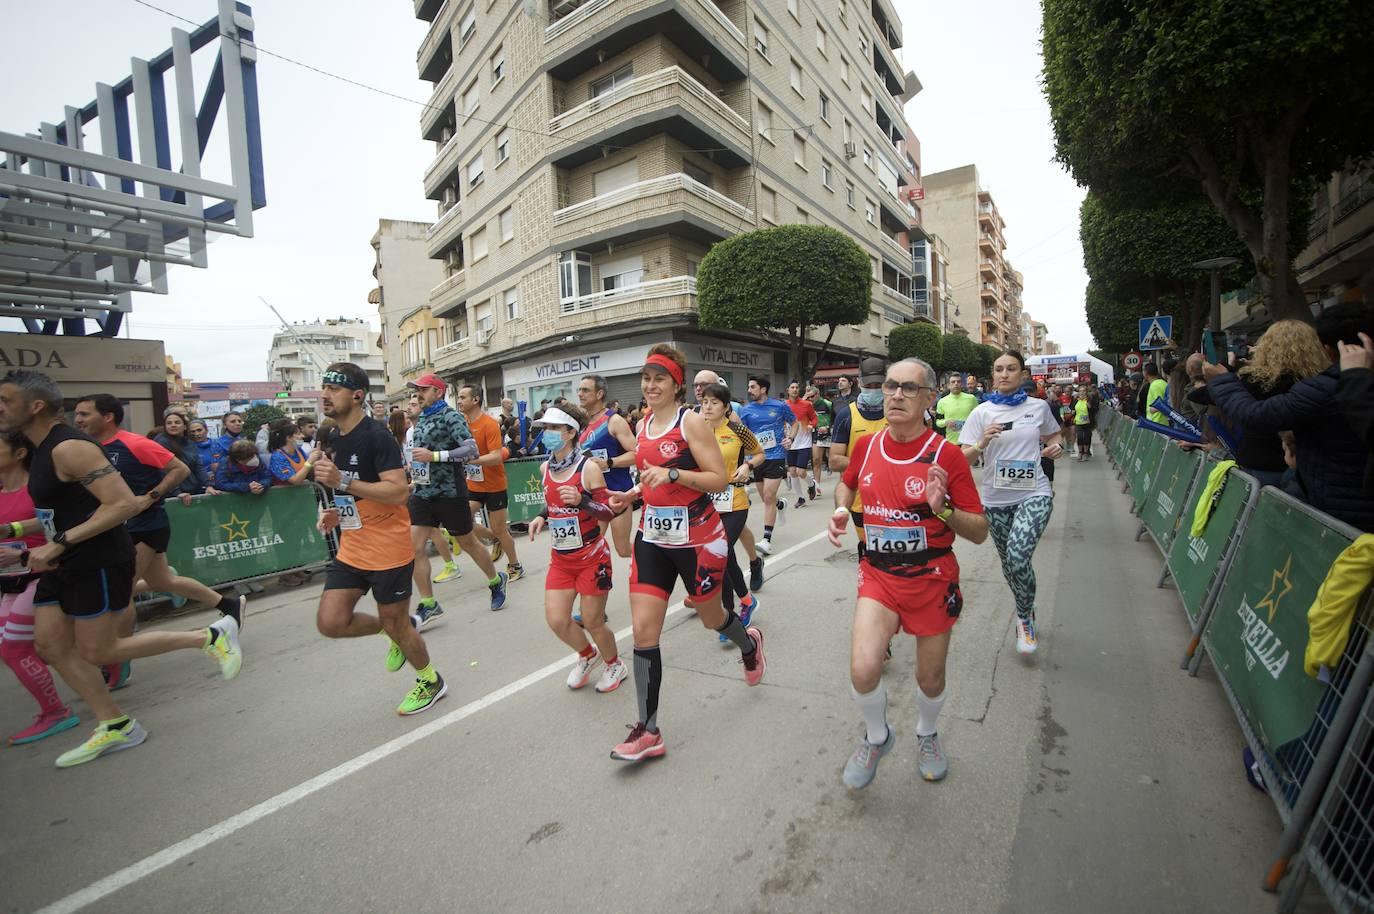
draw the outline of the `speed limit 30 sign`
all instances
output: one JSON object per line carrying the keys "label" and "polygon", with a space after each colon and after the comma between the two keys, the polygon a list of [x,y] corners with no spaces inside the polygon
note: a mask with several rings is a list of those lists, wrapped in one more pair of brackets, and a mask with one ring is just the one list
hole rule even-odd
{"label": "speed limit 30 sign", "polygon": [[1123,367],[1128,371],[1135,371],[1139,369],[1142,363],[1142,357],[1140,353],[1132,351],[1126,354],[1123,358]]}

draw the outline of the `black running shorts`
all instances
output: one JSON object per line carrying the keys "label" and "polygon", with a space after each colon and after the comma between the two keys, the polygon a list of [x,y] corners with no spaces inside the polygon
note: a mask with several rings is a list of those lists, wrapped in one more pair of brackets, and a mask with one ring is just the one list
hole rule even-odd
{"label": "black running shorts", "polygon": [[801,449],[791,449],[786,452],[786,466],[805,469],[810,467],[812,456],[811,447]]}
{"label": "black running shorts", "polygon": [[786,462],[782,459],[768,459],[753,470],[753,481],[757,482],[764,479],[783,479],[786,475]]}
{"label": "black running shorts", "polygon": [[371,591],[377,603],[382,605],[409,601],[412,593],[412,579],[413,561],[397,568],[373,571],[360,569],[335,559],[326,568],[324,590],[358,590],[365,594]]}
{"label": "black running shorts", "polygon": [[156,553],[161,554],[166,552],[170,542],[171,532],[170,525],[158,529],[143,531],[130,531],[130,536],[135,546],[141,543],[146,545]]}
{"label": "black running shorts", "polygon": [[508,507],[508,493],[504,490],[497,492],[478,492],[470,489],[468,493],[468,500],[479,505],[489,512],[505,511]]}
{"label": "black running shorts", "polygon": [[454,536],[465,536],[473,531],[473,520],[469,499],[473,493],[468,493],[462,496],[427,499],[412,494],[408,501],[408,507],[411,527],[442,527]]}
{"label": "black running shorts", "polygon": [[65,615],[76,618],[95,618],[107,612],[125,610],[131,599],[135,576],[135,562],[131,560],[104,567],[71,569],[61,566],[43,574],[39,579],[34,598],[34,605],[58,604]]}

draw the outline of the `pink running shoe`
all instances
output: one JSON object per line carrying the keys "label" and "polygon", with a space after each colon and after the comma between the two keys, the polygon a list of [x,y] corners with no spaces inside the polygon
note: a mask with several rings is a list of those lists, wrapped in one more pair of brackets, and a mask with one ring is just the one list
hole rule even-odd
{"label": "pink running shoe", "polygon": [[661,732],[649,732],[644,722],[634,724],[627,740],[615,746],[611,752],[611,758],[623,761],[635,761],[663,756],[667,751]]}
{"label": "pink running shoe", "polygon": [[748,655],[742,655],[741,660],[745,668],[745,681],[750,686],[757,686],[761,681],[766,671],[767,665],[763,647],[763,637],[761,631],[755,627],[746,628],[746,634],[754,641],[755,651]]}
{"label": "pink running shoe", "polygon": [[22,745],[32,743],[64,731],[77,725],[80,718],[69,709],[65,708],[58,712],[37,714],[31,725],[9,737],[8,742],[12,745]]}

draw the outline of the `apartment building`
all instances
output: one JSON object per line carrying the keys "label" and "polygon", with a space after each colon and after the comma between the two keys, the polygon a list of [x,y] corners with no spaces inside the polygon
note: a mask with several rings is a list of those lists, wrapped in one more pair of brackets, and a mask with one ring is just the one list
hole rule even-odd
{"label": "apartment building", "polygon": [[326,367],[335,361],[351,361],[366,370],[374,397],[385,389],[385,376],[382,353],[377,344],[378,334],[365,319],[341,318],[294,323],[274,335],[267,359],[267,377],[282,390],[318,390]]}
{"label": "apartment building", "polygon": [[382,352],[386,400],[395,403],[407,397],[405,383],[433,369],[430,353],[449,342],[449,323],[433,317],[429,304],[429,292],[445,278],[443,265],[428,256],[429,223],[382,219],[371,241],[374,252],[373,276],[378,285],[368,296],[369,302],[377,307],[380,324],[378,340]]}
{"label": "apartment building", "polygon": [[1369,303],[1374,297],[1374,208],[1374,167],[1338,172],[1314,196],[1312,214],[1308,227],[1307,246],[1295,260],[1298,280],[1309,301],[1316,301],[1323,308],[1342,302]]}
{"label": "apartment building", "polygon": [[955,294],[970,302],[974,315],[960,321],[976,341],[1005,348],[1019,344],[1022,278],[1006,258],[1005,222],[990,193],[982,188],[975,164],[926,175],[923,182],[925,195],[922,211],[925,230],[939,235],[948,245],[950,287]]}
{"label": "apartment building", "polygon": [[571,390],[580,374],[593,371],[610,378],[612,399],[638,401],[638,372],[646,345],[669,339],[684,347],[693,363],[717,369],[739,389],[750,372],[789,377],[785,346],[767,335],[700,331],[696,322],[696,270],[713,243],[738,232],[786,223],[821,223],[846,230],[869,253],[875,288],[869,322],[836,333],[840,360],[884,350],[888,328],[916,318],[909,230],[922,219],[913,192],[920,180],[919,146],[901,111],[921,84],[897,62],[902,28],[889,0],[415,0],[416,15],[432,25],[418,52],[418,71],[435,89],[421,120],[422,136],[435,144],[435,157],[423,176],[425,192],[439,207],[427,239],[429,256],[443,262],[445,274],[428,295],[431,312],[447,324],[449,342],[430,352],[440,374],[531,402]]}
{"label": "apartment building", "polygon": [[923,317],[929,319],[941,328],[942,332],[950,332],[959,313],[949,281],[949,260],[948,247],[942,238],[919,227],[914,226],[911,231],[911,248],[914,268],[912,297],[918,319]]}

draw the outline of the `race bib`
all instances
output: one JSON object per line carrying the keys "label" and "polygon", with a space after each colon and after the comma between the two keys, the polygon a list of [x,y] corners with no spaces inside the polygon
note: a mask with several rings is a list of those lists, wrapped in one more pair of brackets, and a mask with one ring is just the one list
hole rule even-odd
{"label": "race bib", "polygon": [[662,545],[673,546],[687,545],[688,539],[688,523],[687,508],[683,506],[655,506],[645,505],[642,515],[643,525],[643,537],[646,542]]}
{"label": "race bib", "polygon": [[609,462],[608,448],[597,448],[596,449],[592,449],[588,452],[592,458]]}
{"label": "race bib", "polygon": [[429,485],[431,480],[430,469],[430,464],[426,462],[412,461],[411,466],[411,477],[413,482],[418,485]]}
{"label": "race bib", "polygon": [[22,555],[27,548],[26,544],[21,541],[13,541],[0,544],[0,549],[13,553],[14,564],[0,565],[0,577],[14,577],[29,574],[27,564],[21,561]]}
{"label": "race bib", "polygon": [[334,506],[339,512],[339,527],[343,530],[354,530],[361,529],[363,524],[357,509],[356,498],[348,495],[335,494],[334,499]]}
{"label": "race bib", "polygon": [[582,548],[584,544],[577,516],[567,517],[550,518],[548,525],[553,549],[560,551],[574,551]]}
{"label": "race bib", "polygon": [[724,491],[717,493],[712,493],[710,497],[715,508],[718,513],[730,512],[734,510],[734,497],[735,487],[732,485],[727,485]]}
{"label": "race bib", "polygon": [[55,512],[53,509],[41,508],[35,508],[35,515],[40,522],[45,535],[49,540],[53,539],[57,532],[55,525]]}
{"label": "race bib", "polygon": [[756,438],[760,446],[766,450],[772,449],[776,447],[778,443],[774,429],[757,433]]}
{"label": "race bib", "polygon": [[961,430],[965,423],[964,420],[949,419],[946,426],[953,431],[957,431]]}
{"label": "race bib", "polygon": [[994,488],[1021,490],[1033,490],[1036,486],[1036,475],[1038,467],[1038,462],[1033,460],[1021,460],[997,459],[995,467]]}
{"label": "race bib", "polygon": [[892,555],[909,555],[924,551],[927,547],[926,532],[923,527],[890,527],[866,523],[863,527],[868,551],[875,554]]}
{"label": "race bib", "polygon": [[468,463],[464,465],[466,479],[471,482],[484,482],[484,466],[474,463]]}

